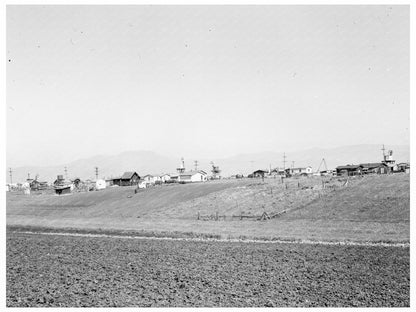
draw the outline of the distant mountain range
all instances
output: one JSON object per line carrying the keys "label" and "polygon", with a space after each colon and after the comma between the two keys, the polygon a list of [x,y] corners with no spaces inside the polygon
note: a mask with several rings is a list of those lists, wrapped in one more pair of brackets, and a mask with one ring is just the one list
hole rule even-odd
{"label": "distant mountain range", "polygon": [[[180,165],[180,159],[160,155],[150,151],[130,151],[111,156],[101,155],[75,161],[65,164],[43,167],[26,166],[24,167],[12,168],[13,174],[13,182],[22,182],[26,180],[29,172],[32,179],[39,174],[39,180],[51,182],[55,180],[58,174],[65,175],[64,168],[66,166],[68,178],[95,179],[95,167],[98,167],[99,178],[120,176],[124,171],[136,171],[142,176],[149,174],[174,173]],[[316,148],[293,152],[286,152],[286,160],[285,167],[300,167],[311,166],[316,171],[324,158],[329,170],[339,165],[364,163],[369,162],[378,162],[382,161],[381,145],[353,145],[327,149]],[[245,175],[255,170],[272,168],[283,167],[283,152],[270,152],[240,154],[232,157],[217,159],[198,159],[198,170],[203,170],[210,174],[212,161],[221,168],[223,176],[229,176],[233,174],[241,173]],[[397,145],[385,147],[394,151],[393,155],[396,162],[410,162],[410,146]],[[185,159],[185,166],[187,170],[195,170],[194,160]],[[8,170],[6,182],[10,182]],[[323,164],[320,169],[325,170]]]}

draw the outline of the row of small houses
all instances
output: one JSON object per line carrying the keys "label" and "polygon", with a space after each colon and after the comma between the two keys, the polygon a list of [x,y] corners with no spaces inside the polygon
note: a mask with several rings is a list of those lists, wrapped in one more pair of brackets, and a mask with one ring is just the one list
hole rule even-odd
{"label": "row of small houses", "polygon": [[403,172],[410,173],[410,163],[400,163],[396,165],[392,166],[387,165],[386,163],[381,162],[379,163],[365,163],[357,165],[348,165],[340,166],[336,167],[336,174],[340,176],[344,175],[349,176],[366,174],[373,173],[380,174],[384,174],[396,172]]}
{"label": "row of small houses", "polygon": [[313,174],[311,165],[307,167],[289,168],[284,169],[278,168],[277,168],[269,170],[257,170],[253,172],[254,173],[248,175],[249,178],[258,178],[268,176],[275,176],[275,175],[287,177],[290,176],[306,176],[311,175]]}
{"label": "row of small houses", "polygon": [[125,172],[122,176],[109,178],[105,180],[107,186],[111,186],[115,185],[122,186],[128,186],[142,184],[142,185],[151,184],[165,183],[170,182],[202,182],[207,181],[208,177],[207,172],[200,170],[191,171],[173,174],[151,175],[149,174],[142,177],[136,172]]}
{"label": "row of small houses", "polygon": [[394,166],[390,166],[382,161],[378,163],[364,163],[357,165],[345,165],[336,167],[335,170],[328,170],[314,173],[311,166],[305,167],[294,168],[266,170],[257,170],[247,176],[250,178],[260,178],[268,176],[272,176],[276,175],[285,177],[294,176],[326,175],[348,176],[374,173],[377,174],[384,174],[396,172],[403,172],[410,173],[410,163],[400,163]]}

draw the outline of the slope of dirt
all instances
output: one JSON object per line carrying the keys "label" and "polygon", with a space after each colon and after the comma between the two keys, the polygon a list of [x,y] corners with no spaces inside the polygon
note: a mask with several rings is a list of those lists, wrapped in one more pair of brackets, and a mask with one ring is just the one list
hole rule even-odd
{"label": "slope of dirt", "polygon": [[[409,214],[410,209],[409,194],[410,176],[405,174],[350,178],[346,187],[346,178],[312,178],[288,179],[283,182],[278,179],[258,179],[228,180],[194,184],[162,186],[144,190],[134,195],[134,188],[130,187],[111,188],[101,191],[86,193],[77,193],[65,196],[45,195],[25,195],[7,194],[7,225],[99,230],[99,229],[179,233],[197,233],[205,235],[217,235],[224,238],[245,236],[249,238],[262,237],[269,238],[335,240],[408,242],[410,229]],[[235,215],[260,216],[264,211],[271,215],[284,211],[287,211],[273,219],[261,223],[255,218],[241,220],[230,216]],[[197,220],[198,213],[207,216],[226,216],[225,220],[216,221],[211,218]]]}
{"label": "slope of dirt", "polygon": [[409,222],[410,218],[410,175],[402,174],[397,174],[393,175],[382,175],[368,176],[361,178],[357,178],[354,184],[335,191],[326,193],[325,195],[307,205],[301,209],[294,210],[281,217],[285,219],[301,219],[316,220],[320,219],[329,220],[345,220],[361,222],[365,221],[384,222]]}
{"label": "slope of dirt", "polygon": [[224,181],[220,182],[214,182],[187,184],[172,184],[140,190],[136,195],[134,191],[135,187],[118,187],[110,188],[100,191],[81,193],[75,193],[68,195],[59,196],[55,195],[30,195],[30,196],[11,194],[7,194],[7,216],[19,215],[43,217],[78,217],[82,218],[95,217],[131,217],[152,215],[157,211],[168,211],[167,207],[174,207],[186,201],[190,201],[225,189],[241,185],[241,182],[231,181]]}

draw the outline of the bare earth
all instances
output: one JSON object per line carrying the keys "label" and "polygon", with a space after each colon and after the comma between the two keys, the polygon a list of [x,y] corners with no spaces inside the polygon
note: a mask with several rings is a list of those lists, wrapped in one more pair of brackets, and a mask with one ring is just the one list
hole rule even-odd
{"label": "bare earth", "polygon": [[[220,181],[195,184],[154,187],[135,194],[133,187],[112,188],[101,191],[60,196],[45,194],[27,196],[7,193],[7,272],[6,299],[8,307],[325,307],[410,307],[410,251],[409,244],[410,176],[402,174],[348,179],[318,178],[288,179],[283,184],[278,179]],[[241,239],[246,242],[131,239],[119,237],[86,237],[56,235],[65,232],[76,233],[113,234],[120,236],[192,238]],[[353,242],[357,245],[299,244],[300,239],[315,242]],[[273,219],[261,221],[254,218],[240,220],[239,216],[273,215],[286,211]],[[280,243],[248,242],[253,239]],[[217,215],[226,217],[217,221],[212,219]],[[22,234],[31,230],[33,234]],[[39,232],[50,232],[46,236]]]}

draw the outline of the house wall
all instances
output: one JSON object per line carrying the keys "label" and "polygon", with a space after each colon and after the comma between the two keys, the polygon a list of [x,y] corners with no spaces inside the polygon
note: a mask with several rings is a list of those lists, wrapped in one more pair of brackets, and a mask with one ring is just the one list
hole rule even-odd
{"label": "house wall", "polygon": [[143,180],[147,182],[154,182],[154,177],[152,176],[146,176]]}
{"label": "house wall", "polygon": [[172,178],[168,175],[164,175],[160,177],[160,180],[163,182],[165,182],[171,179]]}
{"label": "house wall", "polygon": [[206,181],[207,179],[208,178],[204,175],[198,172],[193,175],[192,174],[191,181],[192,182],[197,182]]}

